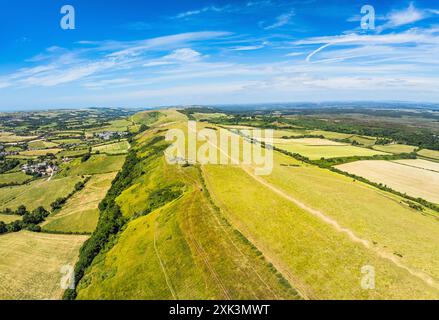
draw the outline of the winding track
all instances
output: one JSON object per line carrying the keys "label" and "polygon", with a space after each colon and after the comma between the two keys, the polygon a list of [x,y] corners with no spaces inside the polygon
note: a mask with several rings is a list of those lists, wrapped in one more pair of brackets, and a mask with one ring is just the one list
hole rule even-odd
{"label": "winding track", "polygon": [[[352,241],[358,243],[377,254],[379,256],[390,261],[398,267],[405,270],[414,276],[418,278],[430,286],[439,290],[439,284],[429,275],[421,271],[412,268],[403,264],[395,257],[393,255],[372,246],[370,242],[357,236],[351,229],[342,226],[334,219],[326,215],[322,212],[314,209],[275,186],[269,183],[253,172],[251,167],[240,164],[240,166],[249,176],[262,185],[268,188],[275,193],[309,213],[317,217],[334,228],[338,232],[346,234]],[[241,163],[235,159],[234,159],[226,152],[218,146],[207,140],[208,143],[217,149],[234,163]]]}

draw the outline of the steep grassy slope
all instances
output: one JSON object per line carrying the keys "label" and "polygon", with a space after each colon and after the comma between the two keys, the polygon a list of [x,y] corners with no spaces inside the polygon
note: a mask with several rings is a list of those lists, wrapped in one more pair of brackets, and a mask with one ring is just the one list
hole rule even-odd
{"label": "steep grassy slope", "polygon": [[[127,221],[121,231],[101,250],[85,273],[77,288],[77,298],[82,299],[264,299],[299,299],[298,294],[289,284],[240,233],[235,230],[224,218],[223,214],[211,201],[198,168],[169,165],[164,161],[163,150],[166,145],[163,140],[156,137],[157,131],[152,130],[137,138],[138,144],[133,147],[137,152],[137,162],[130,170],[129,184],[119,193],[116,202]],[[118,177],[113,188],[118,185]]]}

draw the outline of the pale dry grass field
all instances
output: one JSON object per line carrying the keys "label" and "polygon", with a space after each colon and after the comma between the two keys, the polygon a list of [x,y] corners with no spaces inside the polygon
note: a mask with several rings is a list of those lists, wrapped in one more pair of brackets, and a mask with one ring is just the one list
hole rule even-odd
{"label": "pale dry grass field", "polygon": [[409,195],[415,197],[420,197],[424,199],[435,203],[439,203],[439,173],[394,162],[381,161],[358,161],[337,166],[337,168],[343,171],[360,176],[377,183],[381,183],[395,190]]}
{"label": "pale dry grass field", "polygon": [[439,163],[421,159],[410,159],[406,160],[400,160],[394,161],[400,164],[406,165],[423,169],[428,170],[434,171],[439,173]]}
{"label": "pale dry grass field", "polygon": [[63,266],[68,265],[74,266],[78,256],[80,247],[87,238],[87,236],[65,235],[56,235],[23,231],[18,233],[12,233],[0,236],[0,300],[21,299],[37,299],[41,300],[50,299],[61,299],[63,292],[60,284],[63,275],[60,271]]}
{"label": "pale dry grass field", "polygon": [[[289,139],[275,138],[274,137],[273,142],[279,144],[289,144],[293,145],[297,144],[309,146],[345,146],[348,144],[325,139],[315,138],[305,138]],[[264,141],[267,139],[261,139],[260,140]]]}

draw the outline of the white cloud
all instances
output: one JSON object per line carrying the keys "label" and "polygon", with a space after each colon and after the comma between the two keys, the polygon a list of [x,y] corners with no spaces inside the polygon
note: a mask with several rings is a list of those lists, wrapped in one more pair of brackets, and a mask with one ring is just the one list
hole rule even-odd
{"label": "white cloud", "polygon": [[164,57],[163,58],[163,59],[168,60],[173,60],[185,62],[193,62],[198,61],[200,60],[202,55],[198,52],[189,48],[185,48],[181,49],[178,49],[174,51],[170,54]]}
{"label": "white cloud", "polygon": [[[232,34],[228,32],[221,32],[203,31],[201,32],[185,33],[155,38],[139,41],[124,43],[115,43],[109,44],[114,47],[118,46],[124,48],[108,55],[108,56],[117,58],[129,56],[138,56],[148,50],[158,49],[163,50],[199,41],[209,40],[230,35]],[[105,47],[109,45],[108,43],[101,43]]]}
{"label": "white cloud", "polygon": [[233,51],[248,51],[257,50],[261,49],[265,47],[264,45],[251,45],[247,46],[240,46],[234,47],[229,50]]}
{"label": "white cloud", "polygon": [[167,55],[162,57],[162,58],[149,61],[143,64],[144,67],[155,67],[175,64],[180,63],[192,63],[200,61],[202,58],[202,54],[192,49],[188,48],[183,48],[181,49],[177,49]]}
{"label": "white cloud", "polygon": [[184,18],[185,18],[207,12],[222,12],[228,9],[230,7],[228,6],[220,7],[212,6],[209,6],[199,9],[188,11],[178,14],[175,18],[179,19]]}
{"label": "white cloud", "polygon": [[391,12],[387,17],[388,21],[387,25],[390,27],[396,27],[404,25],[409,24],[425,19],[427,16],[426,11],[418,9],[415,7],[413,2],[411,2],[408,8],[401,10]]}
{"label": "white cloud", "polygon": [[291,12],[285,13],[277,17],[275,22],[272,24],[263,28],[266,30],[268,30],[277,28],[281,27],[290,23],[291,18],[295,16],[295,14],[294,10],[289,11]]}

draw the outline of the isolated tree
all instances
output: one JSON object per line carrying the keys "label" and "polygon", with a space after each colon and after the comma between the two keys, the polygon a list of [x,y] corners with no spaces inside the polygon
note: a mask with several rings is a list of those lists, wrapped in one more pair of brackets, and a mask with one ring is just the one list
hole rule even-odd
{"label": "isolated tree", "polygon": [[25,215],[28,212],[26,207],[24,205],[20,205],[17,209],[17,214],[21,216]]}

